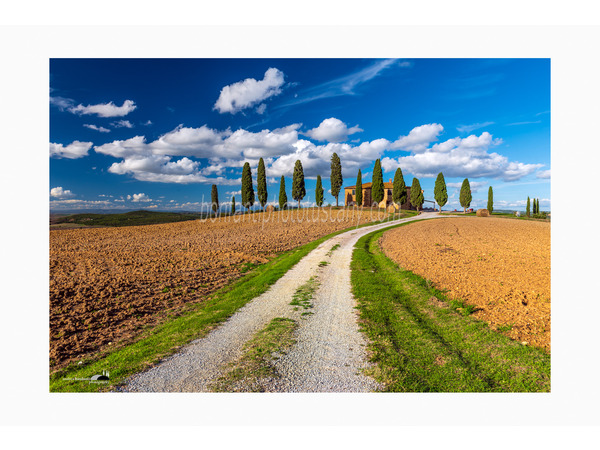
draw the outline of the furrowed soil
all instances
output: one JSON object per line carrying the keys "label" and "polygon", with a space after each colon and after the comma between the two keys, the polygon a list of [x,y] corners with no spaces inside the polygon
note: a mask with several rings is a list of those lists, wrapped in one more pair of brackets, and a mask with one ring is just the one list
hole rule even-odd
{"label": "furrowed soil", "polygon": [[403,267],[431,281],[439,290],[447,290],[446,295],[452,299],[462,299],[477,308],[473,315],[489,323],[492,328],[502,332],[512,338],[550,351],[550,223],[495,218],[469,217],[427,221],[387,231],[382,237],[381,246],[387,256]]}
{"label": "furrowed soil", "polygon": [[50,365],[52,371],[134,339],[144,328],[158,324],[170,316],[181,314],[189,306],[206,300],[207,296],[253,267],[287,251],[339,230],[386,218],[387,214],[368,211],[334,210],[323,208],[275,212],[164,224],[113,228],[50,230]]}

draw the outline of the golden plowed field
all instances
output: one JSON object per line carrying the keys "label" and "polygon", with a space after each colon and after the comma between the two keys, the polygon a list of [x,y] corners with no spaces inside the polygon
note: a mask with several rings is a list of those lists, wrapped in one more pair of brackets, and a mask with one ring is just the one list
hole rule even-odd
{"label": "golden plowed field", "polygon": [[382,218],[368,211],[306,209],[301,212],[289,211],[228,217],[213,220],[130,227],[59,230],[50,230],[50,365],[55,369],[133,337],[145,326],[158,323],[169,314],[180,312],[187,304],[204,301],[206,296],[242,274],[251,265],[265,262],[279,253],[296,247],[333,232]]}
{"label": "golden plowed field", "polygon": [[448,289],[446,295],[454,299],[463,299],[478,308],[474,316],[489,323],[493,329],[499,329],[514,339],[550,350],[550,223],[496,218],[469,217],[430,220],[391,230],[384,234],[381,243],[385,253],[402,267],[429,279],[440,289]]}

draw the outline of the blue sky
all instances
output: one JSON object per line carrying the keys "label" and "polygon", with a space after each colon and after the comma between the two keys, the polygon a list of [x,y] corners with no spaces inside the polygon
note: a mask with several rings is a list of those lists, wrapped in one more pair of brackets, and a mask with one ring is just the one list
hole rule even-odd
{"label": "blue sky", "polygon": [[426,198],[432,200],[435,177],[442,170],[448,185],[449,201],[445,209],[460,209],[457,190],[465,177],[469,178],[473,192],[472,207],[486,207],[488,186],[494,187],[495,209],[523,209],[527,196],[540,198],[542,209],[550,210],[550,59],[124,59],[50,59],[50,204],[51,210],[108,209],[199,210],[210,200],[211,184],[218,185],[220,203],[227,205],[233,194],[240,203],[241,169],[246,160],[251,164],[255,181],[259,157],[266,159],[269,201],[277,203],[280,176],[286,176],[287,195],[291,200],[291,177],[296,158],[302,161],[306,178],[306,204],[313,203],[316,175],[323,176],[326,203],[336,204],[329,191],[329,169],[331,154],[336,151],[341,159],[345,186],[355,184],[358,169],[362,170],[364,182],[370,181],[374,161],[380,157],[386,182],[400,166],[408,186],[418,176]]}

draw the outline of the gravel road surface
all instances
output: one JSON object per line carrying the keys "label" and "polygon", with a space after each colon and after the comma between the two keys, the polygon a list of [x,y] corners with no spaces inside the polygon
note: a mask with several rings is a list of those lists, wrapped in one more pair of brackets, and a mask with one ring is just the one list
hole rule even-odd
{"label": "gravel road surface", "polygon": [[[297,342],[274,365],[280,377],[272,381],[266,389],[270,392],[369,392],[377,388],[377,384],[370,378],[361,374],[359,370],[368,366],[365,350],[366,342],[358,326],[354,299],[351,292],[350,267],[353,247],[359,238],[373,231],[413,220],[439,217],[438,213],[423,213],[418,216],[351,230],[327,240],[300,261],[264,293],[241,308],[229,319],[205,337],[192,342],[176,354],[165,359],[152,368],[128,378],[122,391],[131,392],[205,392],[210,390],[209,385],[222,375],[227,365],[241,356],[244,343],[276,317],[284,317],[298,320],[299,326],[294,337]],[[304,319],[298,319],[298,314],[290,304],[297,289],[312,277],[316,276],[320,284],[313,298],[313,314]],[[319,268],[320,261],[329,261],[328,265]],[[330,254],[326,254],[337,244],[341,246]]]}

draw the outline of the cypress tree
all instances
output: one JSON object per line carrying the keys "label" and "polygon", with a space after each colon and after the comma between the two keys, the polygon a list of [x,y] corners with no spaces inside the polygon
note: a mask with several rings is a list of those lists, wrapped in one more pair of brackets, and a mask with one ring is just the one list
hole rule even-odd
{"label": "cypress tree", "polygon": [[395,173],[393,184],[393,190],[392,194],[394,202],[398,204],[400,209],[402,205],[406,202],[407,198],[407,192],[405,183],[402,172],[400,168],[398,168]]}
{"label": "cypress tree", "polygon": [[315,197],[316,203],[318,207],[322,207],[323,201],[324,189],[323,191],[321,176],[319,175],[318,174],[317,179],[315,193]]}
{"label": "cypress tree", "polygon": [[377,159],[374,166],[372,180],[372,186],[371,190],[373,203],[374,202],[378,204],[383,200],[384,196],[384,190],[383,177],[380,160]]}
{"label": "cypress tree", "polygon": [[530,217],[530,199],[528,195],[527,199],[526,208],[526,216],[529,217]]}
{"label": "cypress tree", "polygon": [[411,188],[411,203],[417,207],[417,212],[419,209],[422,205],[424,201],[424,197],[422,191],[419,180],[415,177],[413,180]]}
{"label": "cypress tree", "polygon": [[488,190],[488,197],[487,208],[490,214],[491,215],[493,211],[493,190],[491,185]]}
{"label": "cypress tree", "polygon": [[333,153],[331,160],[331,173],[330,177],[331,187],[331,191],[332,195],[336,198],[336,208],[338,205],[338,196],[343,183],[342,168],[340,159],[337,153]]}
{"label": "cypress tree", "polygon": [[280,184],[279,199],[279,206],[280,210],[287,209],[287,196],[285,188],[285,180],[283,175],[281,178]]}
{"label": "cypress tree", "polygon": [[468,208],[469,207],[472,200],[472,196],[470,186],[470,184],[467,178],[465,178],[462,184],[459,197],[460,203],[463,208],[464,208],[464,212],[466,213],[466,208]]}
{"label": "cypress tree", "polygon": [[267,189],[266,177],[264,161],[262,156],[259,161],[257,175],[257,196],[260,204],[263,209],[267,201],[268,194]]}
{"label": "cypress tree", "polygon": [[434,196],[436,201],[440,207],[440,214],[442,209],[442,208],[447,202],[448,198],[446,185],[444,177],[441,171],[437,177],[435,184],[434,191]]}
{"label": "cypress tree", "polygon": [[212,186],[211,197],[212,208],[215,213],[216,213],[219,207],[219,204],[217,187],[214,183]]}
{"label": "cypress tree", "polygon": [[232,196],[231,213],[233,216],[235,213],[235,196],[236,195]]}
{"label": "cypress tree", "polygon": [[242,188],[241,192],[242,200],[242,206],[248,209],[254,204],[255,199],[253,186],[252,181],[252,175],[250,165],[247,161],[243,166],[242,179]]}
{"label": "cypress tree", "polygon": [[537,200],[534,198],[533,200],[532,211],[534,215],[537,213]]}
{"label": "cypress tree", "polygon": [[356,203],[358,206],[362,206],[363,201],[362,188],[362,174],[360,168],[357,176],[357,180],[355,188],[356,196],[355,194],[355,199]]}
{"label": "cypress tree", "polygon": [[304,197],[306,193],[305,188],[303,169],[302,164],[300,160],[296,160],[293,174],[292,197],[293,199],[298,201],[298,208],[300,208],[300,202]]}

